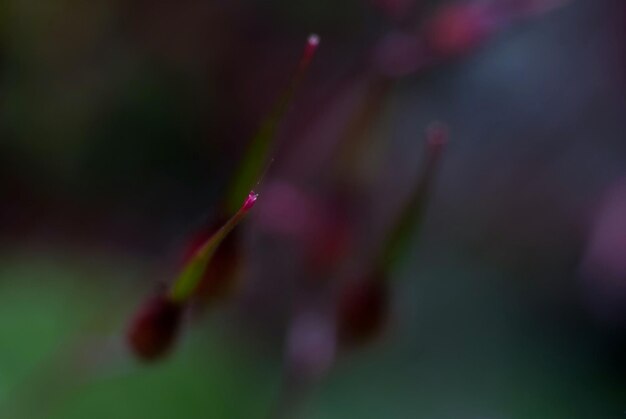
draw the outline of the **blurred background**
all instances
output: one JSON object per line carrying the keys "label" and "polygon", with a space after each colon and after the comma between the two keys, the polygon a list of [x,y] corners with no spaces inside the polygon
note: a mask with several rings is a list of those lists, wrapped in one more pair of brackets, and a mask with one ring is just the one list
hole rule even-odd
{"label": "blurred background", "polygon": [[[453,2],[417,0],[184,1],[45,1],[10,0],[0,3],[0,418],[257,418],[280,417],[335,418],[620,418],[626,411],[626,6],[623,0],[517,0]],[[259,201],[239,228],[244,246],[241,284],[230,298],[190,314],[175,350],[166,359],[146,364],[129,355],[124,339],[127,323],[146,296],[176,276],[187,240],[214,215],[252,138],[289,81],[310,32],[321,36],[320,48],[276,132],[269,154],[275,159],[258,189]],[[335,343],[327,293],[369,262],[414,186],[423,165],[425,129],[435,120],[444,122],[451,133],[420,227],[412,230],[406,256],[389,274],[389,318],[376,340],[343,350]],[[284,382],[291,366],[300,364],[315,384],[295,395]],[[333,250],[347,242],[349,256]]]}

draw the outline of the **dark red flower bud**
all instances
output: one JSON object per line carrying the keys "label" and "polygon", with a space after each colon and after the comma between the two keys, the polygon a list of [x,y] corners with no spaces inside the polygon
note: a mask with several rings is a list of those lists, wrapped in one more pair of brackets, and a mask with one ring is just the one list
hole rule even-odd
{"label": "dark red flower bud", "polygon": [[366,343],[379,335],[383,330],[389,315],[389,294],[388,283],[381,272],[357,281],[347,283],[341,291],[339,298],[337,312],[337,324],[339,336],[341,343],[351,345]]}
{"label": "dark red flower bud", "polygon": [[142,306],[133,319],[127,334],[127,340],[130,347],[137,357],[148,361],[157,359],[167,354],[173,346],[179,331],[180,327],[183,308],[181,304],[174,302],[161,294],[146,301]]}

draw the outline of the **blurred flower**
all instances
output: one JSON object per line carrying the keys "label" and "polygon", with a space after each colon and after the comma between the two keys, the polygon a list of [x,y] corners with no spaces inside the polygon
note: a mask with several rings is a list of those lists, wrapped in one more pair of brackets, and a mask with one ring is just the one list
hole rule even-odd
{"label": "blurred flower", "polygon": [[292,183],[284,180],[276,179],[266,184],[264,190],[265,204],[257,211],[256,218],[260,228],[266,232],[302,241],[310,234],[312,228],[317,228],[320,222],[318,218],[318,210],[319,202],[303,190]]}
{"label": "blurred flower", "polygon": [[309,193],[289,182],[280,180],[275,180],[266,186],[264,193],[266,203],[258,212],[257,220],[264,231],[281,236],[301,247],[304,253],[308,269],[319,276],[327,276],[329,270],[334,269],[342,258],[348,252],[352,236],[352,226],[349,220],[348,211],[339,200],[326,197],[322,198]]}
{"label": "blurred flower", "polygon": [[314,381],[326,375],[333,363],[336,349],[335,336],[332,320],[325,315],[312,311],[304,310],[294,316],[289,329],[287,339],[287,366],[291,374],[296,376],[305,381]]}
{"label": "blurred flower", "polygon": [[454,56],[471,51],[489,37],[497,28],[497,23],[494,19],[490,9],[482,2],[468,2],[442,6],[429,20],[426,26],[425,35],[428,45],[435,55],[442,57]]}

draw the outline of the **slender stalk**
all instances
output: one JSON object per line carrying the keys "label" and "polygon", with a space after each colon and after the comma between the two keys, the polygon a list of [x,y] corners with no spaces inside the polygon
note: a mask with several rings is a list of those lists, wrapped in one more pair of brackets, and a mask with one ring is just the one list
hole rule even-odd
{"label": "slender stalk", "polygon": [[174,282],[168,292],[168,296],[172,301],[179,302],[184,302],[194,293],[201,280],[204,273],[214,254],[218,247],[224,239],[245,216],[254,205],[258,197],[257,194],[251,191],[242,205],[236,213],[209,238],[196,252],[185,266],[181,273]]}
{"label": "slender stalk", "polygon": [[332,173],[336,179],[354,179],[360,153],[359,152],[368,138],[368,132],[377,121],[381,110],[386,100],[394,85],[393,80],[385,77],[374,75],[368,82],[365,94],[361,102],[357,106],[347,123],[345,128],[340,137],[338,142],[339,146]]}
{"label": "slender stalk", "polygon": [[405,254],[410,239],[423,220],[424,212],[431,194],[431,187],[434,182],[444,148],[448,140],[448,130],[443,124],[433,123],[427,131],[426,149],[421,173],[414,189],[407,203],[398,217],[396,222],[393,226],[381,253],[378,262],[375,266],[380,268],[382,272],[386,272]]}
{"label": "slender stalk", "polygon": [[299,86],[304,78],[320,42],[318,35],[312,34],[308,39],[299,62],[286,88],[273,107],[267,118],[262,123],[258,131],[251,141],[241,162],[234,178],[229,188],[225,202],[225,211],[232,213],[238,207],[240,196],[252,188],[267,163],[269,153],[279,125],[288,109]]}

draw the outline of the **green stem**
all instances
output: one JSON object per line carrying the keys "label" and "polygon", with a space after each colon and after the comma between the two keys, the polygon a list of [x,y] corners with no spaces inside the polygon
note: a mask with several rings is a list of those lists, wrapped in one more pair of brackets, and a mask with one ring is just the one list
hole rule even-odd
{"label": "green stem", "polygon": [[202,278],[215,252],[224,239],[245,216],[255,203],[258,195],[251,191],[246,200],[239,210],[202,245],[192,257],[172,285],[167,296],[173,301],[178,302],[184,302],[194,293]]}
{"label": "green stem", "polygon": [[431,194],[431,190],[448,136],[446,128],[439,124],[432,124],[427,133],[426,149],[421,173],[408,202],[403,209],[392,228],[376,266],[384,272],[392,268],[396,262],[406,254],[409,242],[415,233],[415,229],[419,227],[424,217],[424,212]]}
{"label": "green stem", "polygon": [[309,67],[319,43],[318,35],[311,35],[308,39],[301,58],[297,67],[290,80],[288,85],[272,108],[271,112],[261,125],[256,134],[251,141],[241,162],[234,178],[228,190],[224,206],[227,213],[232,213],[238,207],[240,197],[254,186],[254,182],[258,179],[267,163],[269,153],[276,135],[279,125],[293,100],[293,98]]}

